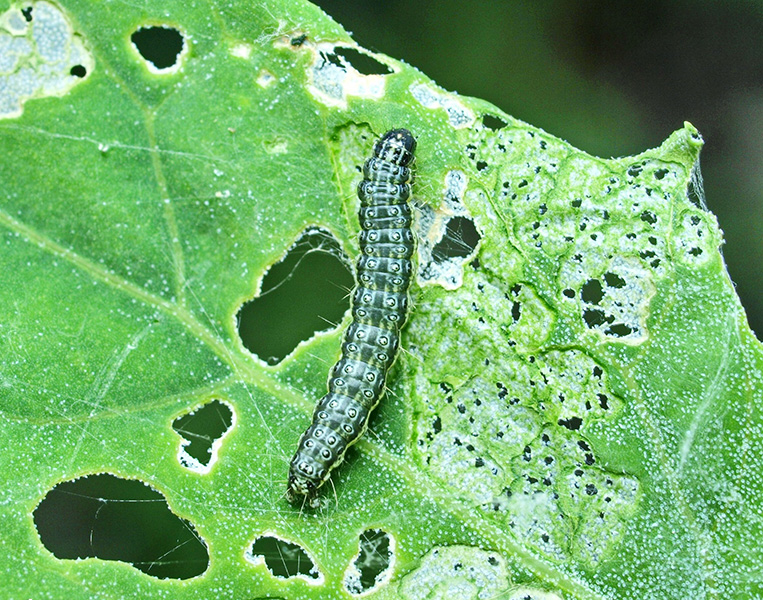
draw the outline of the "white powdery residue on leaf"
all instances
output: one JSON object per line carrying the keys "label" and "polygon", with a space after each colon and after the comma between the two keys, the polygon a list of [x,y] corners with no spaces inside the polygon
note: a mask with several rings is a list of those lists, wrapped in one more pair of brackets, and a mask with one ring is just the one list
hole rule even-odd
{"label": "white powdery residue on leaf", "polygon": [[601,335],[603,339],[639,346],[648,339],[647,321],[650,315],[650,302],[656,291],[653,271],[637,258],[616,255],[612,258],[593,252],[577,253],[563,265],[559,277],[559,290],[572,290],[575,294],[568,296],[563,293],[563,298],[578,305],[582,325]]}
{"label": "white powdery residue on leaf", "polygon": [[535,549],[551,560],[560,563],[570,560],[569,544],[575,535],[571,521],[562,511],[553,491],[547,489],[536,491],[527,490],[521,481],[517,481],[505,498],[497,499],[495,505],[499,513],[507,515],[505,526],[526,545]]}
{"label": "white powdery residue on leaf", "polygon": [[[430,332],[443,331],[438,326],[443,314],[447,316],[447,322],[453,325],[447,333],[440,338],[427,340],[421,348],[427,360],[432,361],[439,357],[452,362],[452,352],[459,356],[459,348],[472,347],[471,360],[481,363],[486,358],[497,363],[516,354],[529,353],[540,346],[549,338],[555,324],[554,314],[537,294],[531,285],[486,277],[482,272],[467,268],[464,275],[463,285],[454,293],[445,293],[436,304],[417,311],[418,320],[410,326],[411,333],[421,333],[429,338],[428,328],[432,328]],[[448,348],[449,344],[464,342],[470,345]],[[468,340],[459,340],[463,335],[467,336]],[[428,322],[433,318],[437,322]]]}
{"label": "white powdery residue on leaf", "polygon": [[462,600],[487,600],[500,597],[511,589],[511,580],[503,557],[496,553],[466,546],[437,547],[422,558],[420,566],[404,577],[398,587],[399,597],[405,600],[451,600],[455,598]]}
{"label": "white powdery residue on leaf", "polygon": [[21,10],[10,10],[0,16],[0,27],[15,36],[25,35],[28,29],[28,24]]}
{"label": "white powdery residue on leaf", "polygon": [[571,188],[575,188],[585,190],[590,187],[595,186],[597,182],[608,174],[608,171],[603,164],[584,155],[579,156],[572,156],[566,165],[569,170],[569,177],[567,182]]}
{"label": "white powdery residue on leaf", "polygon": [[430,109],[442,109],[447,112],[449,121],[451,125],[455,129],[461,129],[472,127],[477,119],[475,113],[459,101],[457,97],[435,88],[429,84],[417,83],[410,86],[410,91],[414,98],[423,106]]}
{"label": "white powdery residue on leaf", "polygon": [[462,170],[450,170],[445,177],[440,206],[434,209],[427,203],[418,207],[418,216],[415,223],[418,255],[418,277],[420,285],[439,285],[448,290],[456,290],[462,285],[464,264],[471,260],[476,248],[464,252],[464,256],[438,256],[438,246],[448,234],[448,225],[453,218],[467,219],[473,223],[474,219],[467,208],[464,202],[469,177]]}
{"label": "white powdery residue on leaf", "polygon": [[25,37],[16,37],[0,31],[0,74],[6,76],[15,70],[19,62],[24,56],[32,53],[33,49],[32,43]]}
{"label": "white powdery residue on leaf", "polygon": [[695,266],[705,265],[716,257],[720,243],[721,235],[715,217],[711,214],[697,210],[686,210],[677,220],[678,224],[675,228],[675,233],[672,239],[673,243],[673,250],[675,259],[686,265]]}
{"label": "white powdery residue on leaf", "polygon": [[248,43],[240,42],[233,45],[230,49],[230,53],[232,56],[246,60],[250,58],[253,51],[253,46]]}
{"label": "white powdery residue on leaf", "polygon": [[455,203],[463,202],[468,182],[468,176],[462,170],[454,169],[447,172],[445,177],[443,197],[452,204]]}
{"label": "white powdery residue on leaf", "polygon": [[558,594],[527,587],[522,587],[512,590],[511,594],[506,597],[506,600],[562,600],[562,597]]}
{"label": "white powdery residue on leaf", "polygon": [[489,456],[480,443],[470,439],[467,435],[447,435],[454,431],[448,428],[445,435],[438,435],[426,449],[430,457],[437,456],[437,460],[432,460],[429,464],[429,474],[445,483],[449,481],[455,494],[473,505],[488,505],[500,493],[507,475]]}
{"label": "white powdery residue on leaf", "polygon": [[521,456],[514,459],[514,471],[523,474],[511,484],[510,493],[497,504],[498,511],[505,516],[506,524],[531,545],[556,559],[571,555],[593,569],[616,548],[624,532],[626,523],[635,513],[640,497],[640,486],[637,479],[598,468],[592,447],[586,441],[560,427],[547,427],[541,436],[526,446]]}
{"label": "white powdery residue on leaf", "polygon": [[[406,333],[419,341],[419,351],[432,370],[447,369],[455,357],[462,357],[463,348],[470,348],[474,351],[465,358],[480,362],[480,355],[499,357],[511,355],[510,341],[501,335],[492,335],[493,319],[497,322],[511,322],[511,304],[504,299],[505,291],[502,286],[480,280],[476,275],[468,273],[464,283],[457,294],[450,293],[432,303],[418,306],[415,321],[411,322]],[[435,336],[436,332],[445,332],[441,337]]]}
{"label": "white powdery residue on leaf", "polygon": [[85,48],[82,38],[74,33],[66,17],[59,8],[47,2],[41,1],[29,5],[31,22],[27,24],[18,6],[0,16],[0,118],[16,118],[22,114],[25,102],[30,99],[51,96],[62,96],[91,73],[94,65],[92,54]]}
{"label": "white powdery residue on leaf", "polygon": [[[406,395],[417,400],[414,451],[424,471],[461,500],[483,509],[486,516],[511,529],[518,538],[554,561],[563,561],[575,557],[594,568],[617,547],[625,524],[638,500],[637,480],[599,468],[593,447],[582,437],[593,423],[609,420],[621,409],[622,401],[611,392],[605,370],[581,350],[537,352],[556,324],[552,313],[527,283],[494,282],[478,271],[469,271],[462,287],[455,294],[438,290],[421,303],[406,335],[415,363],[425,365],[424,371],[416,374]],[[450,315],[444,328],[442,314]],[[606,527],[597,527],[598,520],[606,522]]]}
{"label": "white powdery residue on leaf", "polygon": [[33,7],[32,36],[37,48],[39,56],[46,63],[58,63],[64,61],[67,55],[69,38],[71,37],[71,30],[62,13],[54,6],[46,2],[37,2]]}
{"label": "white powdery residue on leaf", "polygon": [[[511,215],[519,242],[527,252],[554,259],[557,266],[558,299],[572,311],[579,314],[580,332],[591,330],[602,336],[605,341],[639,345],[648,339],[647,323],[650,316],[652,300],[661,281],[672,274],[673,254],[690,263],[701,262],[714,255],[720,237],[699,208],[687,209],[692,217],[679,221],[673,217],[676,207],[684,204],[687,171],[679,163],[661,158],[667,151],[651,151],[636,158],[605,160],[571,152],[535,132],[518,130],[499,131],[496,143],[506,154],[506,163],[498,163],[498,211]],[[480,153],[480,143],[471,145],[475,160],[489,160]],[[671,223],[679,222],[675,232],[671,230]]]}
{"label": "white powdery residue on leaf", "polygon": [[381,62],[380,57],[358,46],[337,45],[327,42],[314,43],[307,41],[300,45],[300,48],[312,52],[313,60],[307,67],[308,91],[319,101],[328,106],[346,109],[350,97],[378,100],[384,97],[386,90],[386,74],[362,74],[338,51],[346,47]]}
{"label": "white powdery residue on leaf", "polygon": [[545,404],[546,413],[557,421],[569,422],[574,418],[580,422],[576,429],[584,430],[595,421],[609,418],[621,409],[621,400],[610,392],[607,374],[596,362],[587,355],[577,350],[552,351],[536,359],[535,365],[539,370],[541,376],[536,382],[536,394]]}
{"label": "white powdery residue on leaf", "polygon": [[639,503],[641,486],[636,479],[625,476],[617,476],[596,470],[589,470],[584,478],[579,478],[573,473],[569,475],[566,482],[569,486],[570,498],[588,511],[596,512],[593,516],[581,521],[572,544],[572,551],[585,563],[593,567],[601,563],[608,551],[618,543],[624,534],[627,522],[634,514]]}

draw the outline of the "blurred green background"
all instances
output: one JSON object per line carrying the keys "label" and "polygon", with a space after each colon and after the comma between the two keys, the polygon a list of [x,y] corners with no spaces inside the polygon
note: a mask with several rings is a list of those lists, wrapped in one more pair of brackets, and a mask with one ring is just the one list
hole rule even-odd
{"label": "blurred green background", "polygon": [[711,2],[701,0],[620,2],[596,0],[419,1],[319,0],[315,2],[346,28],[361,46],[399,58],[418,68],[446,89],[488,100],[508,113],[543,129],[592,154],[607,157],[633,154],[658,145],[687,119],[701,131],[706,143],[701,158],[708,207],[718,218],[725,235],[724,256],[753,330],[763,338],[763,292],[759,284],[763,277],[763,2],[758,0]]}

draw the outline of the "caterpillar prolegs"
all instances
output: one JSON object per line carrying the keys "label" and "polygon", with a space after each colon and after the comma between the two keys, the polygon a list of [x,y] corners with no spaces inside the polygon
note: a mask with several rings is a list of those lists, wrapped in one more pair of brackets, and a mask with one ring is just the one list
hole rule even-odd
{"label": "caterpillar prolegs", "polygon": [[327,481],[331,471],[343,461],[347,449],[364,434],[370,414],[382,397],[387,372],[396,358],[400,331],[407,317],[408,305],[407,293],[412,275],[413,235],[411,231],[410,184],[412,177],[410,166],[417,141],[407,129],[394,129],[383,135],[375,144],[372,157],[364,163],[363,178],[358,187],[361,255],[357,263],[357,281],[351,304],[352,322],[344,335],[341,357],[333,368],[328,381],[328,393],[317,403],[311,424],[301,437],[290,467],[286,497],[293,501],[300,497],[312,499],[317,489]]}

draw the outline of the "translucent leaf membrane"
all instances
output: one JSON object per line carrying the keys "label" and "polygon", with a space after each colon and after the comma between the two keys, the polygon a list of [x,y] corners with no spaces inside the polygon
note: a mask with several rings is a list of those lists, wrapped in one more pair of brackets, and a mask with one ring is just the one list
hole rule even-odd
{"label": "translucent leaf membrane", "polygon": [[[2,592],[12,598],[432,598],[587,599],[760,597],[762,452],[760,345],[750,333],[719,253],[722,237],[714,217],[706,210],[697,160],[703,140],[689,123],[657,148],[619,159],[598,159],[481,101],[447,92],[403,62],[362,48],[315,6],[297,0],[244,4],[67,2],[12,4],[0,20],[0,273],[0,433],[9,450],[1,454],[0,533]],[[376,138],[392,127],[407,127],[417,138],[413,191],[416,274],[398,360],[387,374],[387,393],[363,437],[322,490],[315,507],[290,505],[285,498],[288,464],[339,353],[358,245],[357,184]],[[104,476],[147,493],[59,492]],[[175,39],[166,67],[149,57],[140,30]],[[144,554],[120,546],[126,539],[146,540],[159,540]],[[156,506],[174,529],[154,515],[109,513]]]}

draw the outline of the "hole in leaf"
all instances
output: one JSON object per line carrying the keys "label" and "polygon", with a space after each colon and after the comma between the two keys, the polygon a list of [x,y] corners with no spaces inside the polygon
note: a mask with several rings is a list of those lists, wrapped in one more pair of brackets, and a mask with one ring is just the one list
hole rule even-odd
{"label": "hole in leaf", "polygon": [[644,210],[640,216],[641,220],[652,225],[654,225],[657,221],[657,217],[654,213],[650,212],[652,211]]}
{"label": "hole in leaf", "polygon": [[254,354],[272,364],[277,364],[302,341],[311,338],[317,331],[323,331],[338,324],[349,307],[349,293],[354,286],[354,278],[347,265],[338,242],[329,232],[315,228],[309,228],[295,243],[282,260],[271,267],[263,278],[259,296],[243,305],[238,314],[238,329],[243,345]]}
{"label": "hole in leaf", "polygon": [[345,587],[351,594],[356,595],[367,593],[389,578],[394,554],[394,542],[385,531],[378,529],[368,529],[359,536],[359,553],[348,569],[344,579]]}
{"label": "hole in leaf", "polygon": [[188,579],[202,574],[210,563],[207,547],[189,522],[176,516],[171,512],[163,495],[141,481],[124,479],[108,474],[98,474],[60,483],[51,489],[33,512],[34,522],[43,545],[59,559],[79,559],[91,557],[127,562],[142,572],[157,578]]}
{"label": "hole in leaf", "polygon": [[484,114],[482,118],[482,122],[483,126],[491,130],[497,131],[507,126],[509,124],[501,118],[493,115],[488,114]]}
{"label": "hole in leaf", "polygon": [[597,326],[602,325],[606,322],[606,319],[604,311],[597,309],[589,309],[584,311],[583,316],[584,320],[589,328],[592,328]]}
{"label": "hole in leaf", "polygon": [[518,322],[521,316],[521,304],[517,301],[513,302],[511,312],[513,321]]}
{"label": "hole in leaf", "polygon": [[285,578],[299,577],[306,578],[314,582],[323,578],[302,546],[271,536],[265,535],[255,540],[251,547],[246,554],[248,559],[255,564],[264,563],[273,576],[284,579]]}
{"label": "hole in leaf", "polygon": [[445,233],[440,241],[435,246],[432,251],[432,255],[439,263],[449,258],[463,258],[471,254],[479,242],[481,238],[472,220],[465,217],[452,217],[447,223]]}
{"label": "hole in leaf", "polygon": [[175,65],[184,45],[184,39],[181,33],[176,29],[164,26],[153,26],[151,27],[141,27],[131,35],[131,40],[142,57],[157,69],[167,69]]}
{"label": "hole in leaf", "polygon": [[610,272],[606,272],[603,277],[606,283],[609,287],[616,288],[623,288],[626,284],[625,280],[617,274]]}
{"label": "hole in leaf", "polygon": [[346,71],[346,66],[342,61],[337,54],[322,51],[320,54],[323,66],[325,63],[329,63],[342,69]]}
{"label": "hole in leaf", "polygon": [[433,422],[432,429],[435,434],[439,434],[442,430],[442,422],[440,416],[436,416]]}
{"label": "hole in leaf", "polygon": [[574,416],[567,419],[559,419],[558,424],[571,430],[578,430],[582,425],[583,420],[579,417]]}
{"label": "hole in leaf", "polygon": [[182,438],[179,459],[183,467],[200,472],[208,472],[213,456],[213,447],[216,441],[221,439],[231,427],[233,415],[231,408],[226,404],[218,400],[214,400],[188,413],[180,416],[173,421],[172,427]]}
{"label": "hole in leaf", "polygon": [[70,75],[80,78],[84,78],[87,73],[87,69],[82,65],[77,64],[70,68]]}
{"label": "hole in leaf", "polygon": [[360,73],[366,75],[385,75],[393,72],[387,65],[377,60],[370,56],[351,48],[341,47],[334,47],[334,54],[341,57],[350,65]]}
{"label": "hole in leaf", "polygon": [[28,6],[26,7],[21,9],[21,12],[24,18],[27,22],[31,22],[33,18],[32,14],[33,8],[32,6]]}
{"label": "hole in leaf", "polygon": [[618,337],[625,337],[629,335],[633,332],[632,328],[622,323],[618,323],[609,327],[605,332],[608,335],[612,335]]}
{"label": "hole in leaf", "polygon": [[601,283],[598,279],[590,279],[581,287],[581,299],[585,302],[591,304],[598,304],[603,298],[603,289]]}
{"label": "hole in leaf", "polygon": [[290,43],[292,47],[299,47],[307,41],[308,37],[307,33],[302,33],[291,38]]}

